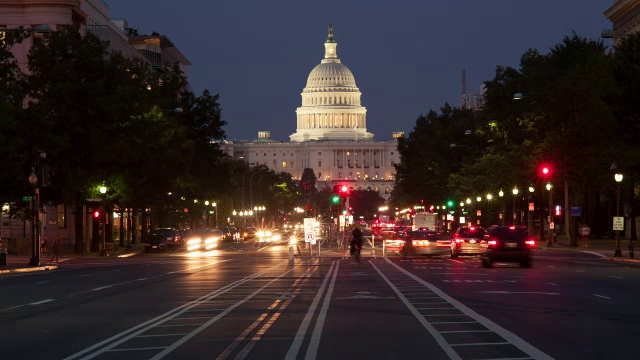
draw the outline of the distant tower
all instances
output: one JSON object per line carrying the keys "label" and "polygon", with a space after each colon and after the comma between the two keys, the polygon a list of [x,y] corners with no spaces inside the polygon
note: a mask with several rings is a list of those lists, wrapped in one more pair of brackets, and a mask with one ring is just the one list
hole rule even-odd
{"label": "distant tower", "polygon": [[462,70],[462,96],[460,102],[461,109],[462,108],[469,108],[469,97],[467,93],[466,82],[466,70]]}

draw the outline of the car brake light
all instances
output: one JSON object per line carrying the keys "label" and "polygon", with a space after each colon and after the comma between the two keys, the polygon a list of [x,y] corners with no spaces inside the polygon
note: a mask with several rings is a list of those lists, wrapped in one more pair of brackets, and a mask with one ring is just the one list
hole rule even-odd
{"label": "car brake light", "polygon": [[461,243],[465,241],[462,239],[455,239],[456,244],[457,243]]}
{"label": "car brake light", "polygon": [[498,241],[495,239],[489,239],[487,243],[489,248],[496,248],[498,244]]}
{"label": "car brake light", "polygon": [[530,246],[535,246],[535,241],[533,240],[528,240],[524,242],[526,243],[526,244]]}

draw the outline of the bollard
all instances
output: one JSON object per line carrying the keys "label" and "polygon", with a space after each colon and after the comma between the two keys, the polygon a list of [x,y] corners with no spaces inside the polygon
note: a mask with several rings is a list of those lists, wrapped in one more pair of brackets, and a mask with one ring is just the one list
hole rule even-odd
{"label": "bollard", "polygon": [[294,246],[290,244],[289,247],[289,256],[288,258],[289,262],[293,262],[294,260]]}
{"label": "bollard", "polygon": [[371,253],[371,255],[375,257],[375,238],[372,234],[371,239],[372,237],[371,244],[372,248]]}
{"label": "bollard", "polygon": [[386,243],[383,239],[383,258],[386,258]]}

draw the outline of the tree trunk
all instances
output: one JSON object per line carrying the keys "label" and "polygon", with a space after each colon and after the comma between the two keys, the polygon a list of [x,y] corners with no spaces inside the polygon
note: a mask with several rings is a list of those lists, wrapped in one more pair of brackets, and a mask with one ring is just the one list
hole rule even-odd
{"label": "tree trunk", "polygon": [[84,226],[85,208],[84,204],[76,204],[74,214],[74,225],[75,240],[74,249],[75,253],[80,254],[84,254],[86,249],[85,247],[84,230]]}

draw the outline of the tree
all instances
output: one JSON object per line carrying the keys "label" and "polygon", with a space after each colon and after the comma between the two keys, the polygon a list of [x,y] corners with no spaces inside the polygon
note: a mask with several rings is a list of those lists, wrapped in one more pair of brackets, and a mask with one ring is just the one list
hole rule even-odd
{"label": "tree", "polygon": [[377,213],[379,208],[385,203],[385,199],[380,196],[378,192],[369,190],[353,190],[350,195],[349,205],[353,208],[354,214],[354,218],[358,218],[362,215],[366,221],[372,220]]}

